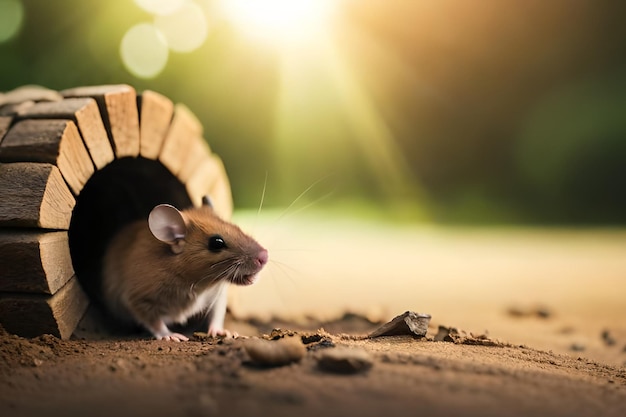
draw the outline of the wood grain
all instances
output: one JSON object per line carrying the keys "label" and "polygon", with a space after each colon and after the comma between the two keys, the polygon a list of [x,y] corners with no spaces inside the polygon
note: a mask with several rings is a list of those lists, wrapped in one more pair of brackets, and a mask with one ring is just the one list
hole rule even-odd
{"label": "wood grain", "polygon": [[0,116],[13,116],[37,104],[31,100],[22,102],[7,104],[1,107],[0,108]]}
{"label": "wood grain", "polygon": [[90,97],[96,100],[106,129],[110,139],[114,146],[114,152],[117,158],[128,157],[135,157],[139,155],[140,147],[139,118],[138,114],[136,92],[134,88],[128,85],[122,84],[120,85],[110,85],[79,87],[61,91],[62,95],[67,98],[84,97]]}
{"label": "wood grain", "polygon": [[0,227],[29,227],[51,229],[68,230],[71,219],[72,211],[75,205],[75,200],[57,167],[51,164],[29,163],[12,163],[8,164],[0,164],[0,220]]}
{"label": "wood grain", "polygon": [[191,143],[202,136],[202,126],[194,114],[185,106],[181,104],[176,104],[173,118],[162,148],[159,156],[159,160],[173,175],[178,175],[183,166],[190,151]]}
{"label": "wood grain", "polygon": [[203,196],[207,195],[211,197],[215,208],[216,213],[226,220],[230,219],[232,215],[233,205],[229,182],[226,173],[224,166],[220,158],[213,154],[200,164],[186,184],[187,191],[194,206],[201,206]]}
{"label": "wood grain", "polygon": [[8,293],[0,294],[0,322],[7,331],[25,337],[32,337],[43,334],[50,334],[65,339],[69,339],[86,310],[90,302],[74,276],[57,292],[51,296],[21,294],[17,293]]}
{"label": "wood grain", "polygon": [[27,292],[53,294],[63,286],[74,274],[70,252],[67,232],[52,232],[24,231],[17,229],[0,229],[0,281],[0,291],[19,292]]}
{"label": "wood grain", "polygon": [[189,144],[187,154],[184,159],[184,162],[177,176],[182,183],[186,183],[193,175],[196,169],[207,159],[211,157],[211,151],[207,141],[200,137],[195,137]]}
{"label": "wood grain", "polygon": [[38,119],[20,121],[13,126],[6,135],[0,147],[0,162],[41,162],[54,164],[58,167],[74,194],[78,195],[94,171],[94,166],[88,153],[81,139],[75,124],[69,120],[58,120]]}
{"label": "wood grain", "polygon": [[17,104],[28,101],[36,102],[45,101],[58,101],[62,99],[61,94],[56,91],[41,86],[33,85],[24,85],[7,92],[0,97],[0,106],[4,106],[10,104]]}
{"label": "wood grain", "polygon": [[138,103],[140,122],[140,153],[143,157],[154,160],[158,159],[161,149],[171,122],[174,110],[174,105],[170,99],[154,91],[146,90],[138,98]]}
{"label": "wood grain", "polygon": [[8,131],[11,125],[13,118],[13,116],[0,116],[0,146],[5,135]]}
{"label": "wood grain", "polygon": [[68,119],[73,121],[78,128],[89,154],[97,169],[101,169],[112,161],[114,157],[112,146],[110,142],[97,104],[95,100],[91,98],[71,98],[56,102],[40,102],[18,113],[17,117],[21,119]]}
{"label": "wood grain", "polygon": [[213,198],[215,211],[221,217],[226,220],[230,220],[233,212],[233,204],[230,183],[221,159],[214,155],[212,156],[216,161],[216,163],[219,167],[219,174],[208,194]]}

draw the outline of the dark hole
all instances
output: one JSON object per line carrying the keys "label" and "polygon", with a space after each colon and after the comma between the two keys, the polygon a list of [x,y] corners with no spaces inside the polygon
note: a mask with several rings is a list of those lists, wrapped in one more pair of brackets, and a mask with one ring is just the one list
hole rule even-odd
{"label": "dark hole", "polygon": [[192,205],[184,185],[159,162],[142,158],[124,158],[115,161],[93,175],[77,198],[69,230],[69,243],[73,265],[79,281],[85,291],[96,306],[102,308],[100,293],[102,258],[109,241],[123,226],[133,221],[147,218],[149,213],[154,206],[163,203],[171,204],[180,209],[188,208]]}

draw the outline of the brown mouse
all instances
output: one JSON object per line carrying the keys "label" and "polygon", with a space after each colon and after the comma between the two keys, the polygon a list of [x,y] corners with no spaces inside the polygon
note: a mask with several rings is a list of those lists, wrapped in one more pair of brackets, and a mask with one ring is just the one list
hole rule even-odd
{"label": "brown mouse", "polygon": [[207,197],[203,206],[179,211],[173,206],[164,204],[156,206],[151,212],[148,219],[135,222],[124,227],[111,241],[104,256],[103,279],[103,294],[105,303],[111,312],[122,319],[134,321],[149,330],[156,339],[179,341],[189,340],[186,336],[171,331],[167,326],[175,323],[184,324],[190,317],[203,312],[208,313],[208,333],[212,336],[229,334],[223,328],[227,301],[227,288],[229,284],[249,285],[255,282],[258,273],[268,261],[268,252],[252,238],[241,231],[239,227],[220,218],[215,213]]}

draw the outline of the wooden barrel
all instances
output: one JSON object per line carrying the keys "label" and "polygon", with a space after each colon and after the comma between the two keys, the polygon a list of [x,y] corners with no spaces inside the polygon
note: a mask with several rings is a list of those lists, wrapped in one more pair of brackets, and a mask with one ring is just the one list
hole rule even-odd
{"label": "wooden barrel", "polygon": [[146,217],[153,206],[160,203],[169,203],[181,208],[200,205],[204,195],[211,196],[218,214],[227,219],[232,215],[232,201],[229,182],[222,162],[211,150],[203,136],[202,126],[188,108],[150,90],[138,95],[133,87],[126,85],[106,85],[73,88],[59,92],[29,85],[0,95],[0,323],[9,332],[28,337],[50,334],[69,339],[90,302],[97,299],[101,257],[109,240],[127,222]]}

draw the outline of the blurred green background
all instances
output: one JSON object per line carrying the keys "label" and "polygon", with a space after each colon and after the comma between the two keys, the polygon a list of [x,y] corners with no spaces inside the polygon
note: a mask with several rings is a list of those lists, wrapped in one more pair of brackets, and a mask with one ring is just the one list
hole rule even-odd
{"label": "blurred green background", "polygon": [[[305,39],[282,32],[270,37],[248,30],[225,12],[219,0],[54,0],[0,0],[0,92],[28,83],[58,89],[94,84],[129,83],[139,91],[150,88],[186,105],[201,119],[209,145],[225,161],[237,208],[257,208],[265,187],[265,206],[287,206],[307,189],[299,204],[314,203],[319,208],[375,212],[396,217],[450,223],[581,224],[626,224],[626,6],[617,1],[572,0],[333,0],[322,26]],[[154,36],[138,49],[121,52],[122,41],[137,24]],[[132,60],[142,58],[159,67],[133,67]],[[151,5],[172,6],[172,10],[151,11]],[[185,5],[187,14],[174,10]]]}

